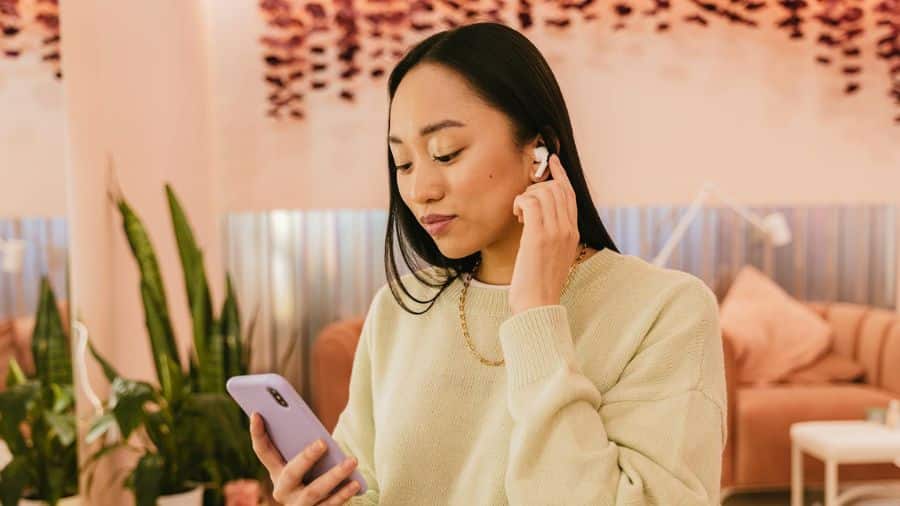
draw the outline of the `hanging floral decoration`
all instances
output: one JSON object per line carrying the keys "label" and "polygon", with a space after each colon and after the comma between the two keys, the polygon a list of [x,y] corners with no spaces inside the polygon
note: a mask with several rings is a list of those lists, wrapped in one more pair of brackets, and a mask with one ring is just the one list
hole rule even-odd
{"label": "hanging floral decoration", "polygon": [[[304,100],[312,91],[328,91],[349,102],[354,102],[353,85],[359,77],[381,78],[413,43],[435,32],[473,22],[490,21],[506,24],[526,33],[536,22],[561,30],[569,26],[576,15],[587,23],[601,17],[600,4],[595,0],[541,0],[540,20],[535,19],[533,0],[515,0],[509,9],[505,0],[260,0],[259,5],[267,25],[267,33],[260,38],[266,67],[265,79],[269,88],[267,115],[274,118],[304,119]],[[775,28],[786,32],[790,39],[803,39],[811,31],[820,50],[814,58],[824,67],[837,67],[845,82],[844,93],[850,95],[859,91],[862,66],[858,63],[865,48],[860,41],[865,31],[866,14],[873,16],[878,32],[874,52],[886,64],[889,80],[888,97],[898,112],[893,121],[900,126],[900,0],[844,0],[773,0],[681,0],[688,2],[690,11],[676,21],[704,27],[717,20],[749,28],[760,28],[760,12],[773,7],[780,13]],[[652,7],[638,11],[629,1],[620,0],[607,5],[613,18],[613,31],[626,28],[628,20],[638,15],[657,19],[656,32],[667,32],[673,23],[670,0],[652,0]]]}
{"label": "hanging floral decoration", "polygon": [[[32,0],[27,2],[20,0],[0,0],[0,31],[3,35],[0,39],[0,48],[4,58],[15,59],[20,58],[26,51],[34,49],[38,51],[42,60],[48,64],[58,80],[62,78],[61,69],[60,46],[59,13],[58,0]],[[33,44],[32,40],[38,41]]]}

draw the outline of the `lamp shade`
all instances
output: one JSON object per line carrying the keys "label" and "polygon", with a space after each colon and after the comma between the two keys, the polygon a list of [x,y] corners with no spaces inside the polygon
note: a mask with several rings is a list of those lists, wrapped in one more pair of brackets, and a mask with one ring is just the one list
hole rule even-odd
{"label": "lamp shade", "polygon": [[792,240],[791,230],[783,213],[777,212],[765,216],[762,221],[765,229],[771,239],[774,246],[779,247],[789,244]]}
{"label": "lamp shade", "polygon": [[24,256],[25,245],[24,241],[16,239],[11,239],[0,243],[0,250],[3,254],[0,266],[4,272],[11,273],[21,272]]}

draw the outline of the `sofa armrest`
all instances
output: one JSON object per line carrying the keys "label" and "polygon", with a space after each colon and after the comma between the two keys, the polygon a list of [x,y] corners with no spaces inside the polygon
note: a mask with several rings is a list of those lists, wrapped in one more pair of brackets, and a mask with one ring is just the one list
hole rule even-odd
{"label": "sofa armrest", "polygon": [[358,317],[332,323],[321,330],[312,346],[311,355],[311,408],[328,431],[332,432],[342,411],[346,406],[349,396],[349,387],[356,348],[360,337],[364,317]]}
{"label": "sofa armrest", "polygon": [[724,356],[727,402],[727,437],[726,444],[723,450],[722,473],[721,482],[724,489],[734,483],[736,469],[735,442],[737,438],[736,410],[737,402],[739,375],[738,363],[734,345],[730,336],[723,329],[722,333],[723,351]]}

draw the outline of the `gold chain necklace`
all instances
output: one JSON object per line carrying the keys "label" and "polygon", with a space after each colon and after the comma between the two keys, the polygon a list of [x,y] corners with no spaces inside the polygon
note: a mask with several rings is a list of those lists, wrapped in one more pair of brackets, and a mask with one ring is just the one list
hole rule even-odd
{"label": "gold chain necklace", "polygon": [[[467,290],[469,283],[473,277],[475,272],[480,264],[480,257],[476,262],[471,272],[464,276],[463,287],[460,293],[458,310],[462,329],[466,342],[467,347],[479,360],[483,364],[490,366],[499,366],[504,364],[504,359],[494,361],[486,358],[479,354],[475,349],[468,331],[464,308]],[[579,254],[574,264],[570,267],[565,284],[561,293],[565,292],[572,278],[575,268],[582,260],[587,250],[587,245],[582,242]]]}

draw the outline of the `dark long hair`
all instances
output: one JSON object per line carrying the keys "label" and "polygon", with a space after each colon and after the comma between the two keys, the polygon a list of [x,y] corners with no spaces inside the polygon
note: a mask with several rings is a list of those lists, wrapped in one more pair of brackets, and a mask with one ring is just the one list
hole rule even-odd
{"label": "dark long hair", "polygon": [[[484,22],[466,25],[432,35],[411,49],[391,72],[388,83],[390,102],[403,78],[417,64],[429,62],[442,65],[459,73],[482,99],[507,115],[514,128],[514,141],[520,150],[540,133],[549,151],[557,153],[576,194],[579,236],[581,241],[598,250],[606,248],[619,252],[602,222],[592,201],[575,145],[570,118],[559,86],[548,64],[535,46],[521,33],[503,24]],[[480,252],[458,259],[451,259],[444,256],[401,198],[396,179],[396,168],[391,151],[388,150],[390,197],[385,246],[385,271],[392,295],[404,309],[413,314],[422,314],[428,311],[440,295],[457,277],[473,269]],[[401,282],[396,262],[394,240],[396,234],[398,241],[398,251],[418,282],[439,290],[431,299],[419,300]],[[429,306],[418,312],[411,309],[402,301],[398,287],[412,300]],[[418,271],[423,267],[438,267],[439,276],[430,277]],[[420,266],[420,258],[428,265]]]}

